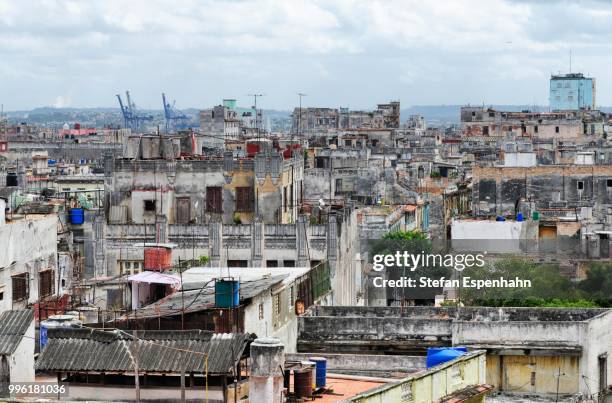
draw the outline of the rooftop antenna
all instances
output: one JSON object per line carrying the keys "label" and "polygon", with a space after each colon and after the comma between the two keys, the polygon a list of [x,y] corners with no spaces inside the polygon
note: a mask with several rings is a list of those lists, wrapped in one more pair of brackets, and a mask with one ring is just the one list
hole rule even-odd
{"label": "rooftop antenna", "polygon": [[[297,134],[301,142],[301,126],[302,106],[302,97],[306,96],[308,95],[303,93],[299,92],[297,94],[299,98],[299,104],[298,123]],[[290,144],[291,150],[291,155],[293,158],[294,137],[294,132],[292,129],[291,140],[291,146]]]}
{"label": "rooftop antenna", "polygon": [[569,54],[569,72],[571,75],[572,71],[572,50],[570,47]]}

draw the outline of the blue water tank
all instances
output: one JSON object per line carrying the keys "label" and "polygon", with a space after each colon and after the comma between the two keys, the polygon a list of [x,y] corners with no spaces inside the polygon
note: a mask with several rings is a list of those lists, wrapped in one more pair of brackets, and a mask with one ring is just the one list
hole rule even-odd
{"label": "blue water tank", "polygon": [[427,369],[443,363],[454,359],[458,357],[467,353],[467,347],[446,347],[444,348],[428,348],[427,353],[426,363]]}
{"label": "blue water tank", "polygon": [[238,280],[228,279],[220,279],[215,282],[215,308],[234,308],[239,306],[239,294],[240,284]]}
{"label": "blue water tank", "polygon": [[69,215],[70,223],[74,225],[79,225],[84,223],[84,209],[82,208],[71,208],[69,211]]}
{"label": "blue water tank", "polygon": [[497,216],[496,218],[496,222],[497,221],[501,222],[506,221],[505,217],[501,216]]}
{"label": "blue water tank", "polygon": [[48,159],[48,165],[55,165],[57,161],[54,159]]}
{"label": "blue water tank", "polygon": [[516,219],[519,223],[520,222],[524,221],[524,217],[522,212],[519,212],[517,215]]}
{"label": "blue water tank", "polygon": [[39,335],[40,351],[42,351],[47,343],[48,339],[47,334],[48,329],[53,328],[64,328],[81,327],[81,322],[76,316],[72,315],[52,315],[45,320],[40,322]]}
{"label": "blue water tank", "polygon": [[316,388],[322,388],[326,386],[326,358],[322,357],[310,357],[309,360],[316,363]]}

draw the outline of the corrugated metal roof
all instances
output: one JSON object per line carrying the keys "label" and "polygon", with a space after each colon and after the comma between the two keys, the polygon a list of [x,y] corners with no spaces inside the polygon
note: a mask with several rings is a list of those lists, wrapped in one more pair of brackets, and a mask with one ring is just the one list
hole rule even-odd
{"label": "corrugated metal roof", "polygon": [[26,332],[29,326],[34,319],[34,314],[32,310],[9,310],[0,314],[0,355],[9,355],[13,353]]}
{"label": "corrugated metal roof", "polygon": [[213,333],[201,330],[177,331],[138,331],[138,340],[120,332],[95,329],[48,329],[48,343],[38,359],[36,366],[37,370],[56,371],[129,372],[134,370],[134,356],[139,357],[139,370],[143,372],[172,373],[189,372],[204,373],[206,366],[205,359],[208,354],[208,374],[229,374],[235,361],[239,359],[252,339],[250,334],[231,334]]}
{"label": "corrugated metal roof", "polygon": [[[179,291],[175,292],[164,298],[154,303],[132,312],[125,316],[129,319],[179,315],[183,306],[185,307],[185,313],[194,312],[214,308],[214,282],[206,283],[193,283],[185,284],[186,287],[193,287],[183,292]],[[261,293],[279,283],[289,276],[288,273],[251,281],[241,281],[239,294],[241,303],[260,294]]]}

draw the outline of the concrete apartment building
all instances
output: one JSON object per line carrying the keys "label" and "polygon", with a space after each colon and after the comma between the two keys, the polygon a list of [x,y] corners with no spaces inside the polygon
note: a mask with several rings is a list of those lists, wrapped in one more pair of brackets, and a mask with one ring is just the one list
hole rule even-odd
{"label": "concrete apartment building", "polygon": [[578,214],[583,219],[589,218],[600,224],[611,224],[608,218],[609,210],[612,205],[612,165],[549,165],[545,166],[525,167],[474,167],[472,171],[472,211],[475,216],[516,215],[519,205],[528,206],[531,211],[524,212],[540,211],[547,215],[569,216]]}
{"label": "concrete apartment building", "polygon": [[184,224],[169,224],[162,217],[154,224],[110,224],[97,223],[93,231],[99,235],[94,241],[92,254],[101,253],[95,267],[95,273],[90,273],[92,280],[127,274],[122,269],[129,262],[132,267],[135,262],[142,268],[144,249],[136,244],[146,242],[153,243],[158,242],[175,244],[172,255],[173,264],[178,264],[178,259],[187,260],[208,255],[211,267],[312,267],[324,261],[331,269],[332,299],[336,304],[357,304],[361,283],[361,261],[357,260],[357,221],[355,208],[348,205],[340,209],[334,209],[323,216],[325,223],[311,225],[305,216],[300,216],[295,224],[265,224],[258,220],[250,224],[226,224],[213,220],[206,225],[200,223]]}
{"label": "concrete apartment building", "polygon": [[[3,246],[0,250],[0,311],[16,309],[24,309],[40,300],[56,295],[58,288],[57,240],[58,218],[56,214],[44,215],[13,216],[9,219],[2,216],[0,223],[0,237],[3,241]],[[4,203],[0,203],[0,205],[4,213]]]}
{"label": "concrete apartment building", "polygon": [[224,104],[215,106],[211,108],[200,111],[200,133],[202,137],[201,144],[197,151],[201,151],[202,147],[213,149],[223,149],[226,140],[237,140],[241,133],[241,120],[236,111],[232,106],[231,100],[224,100]]}
{"label": "concrete apartment building", "polygon": [[252,158],[234,158],[231,152],[225,152],[222,157],[180,159],[178,149],[178,139],[162,138],[154,136],[146,136],[133,139],[133,143],[126,152],[126,158],[114,159],[110,158],[106,161],[107,191],[108,204],[107,208],[108,222],[115,224],[127,223],[144,224],[154,223],[157,215],[164,215],[170,224],[206,223],[212,218],[219,218],[225,223],[251,223],[257,215],[266,223],[292,223],[296,221],[303,194],[303,159],[301,155],[287,158],[278,152],[259,153]]}
{"label": "concrete apartment building", "polygon": [[584,76],[582,73],[569,73],[567,74],[552,75],[550,79],[549,101],[551,110],[555,111],[589,109],[595,109],[596,101],[596,82],[594,78]]}
{"label": "concrete apartment building", "polygon": [[378,104],[376,109],[372,111],[349,110],[349,108],[295,108],[292,114],[292,132],[305,135],[334,133],[338,130],[365,129],[398,129],[400,126],[400,101],[393,101],[386,104]]}
{"label": "concrete apartment building", "polygon": [[461,123],[463,131],[462,137],[477,137],[481,136],[503,138],[527,138],[540,141],[553,140],[562,144],[571,141],[581,144],[585,144],[603,137],[605,124],[607,120],[605,113],[594,110],[565,110],[549,112],[532,112],[528,111],[516,112],[499,111],[490,108],[466,106],[461,108]]}

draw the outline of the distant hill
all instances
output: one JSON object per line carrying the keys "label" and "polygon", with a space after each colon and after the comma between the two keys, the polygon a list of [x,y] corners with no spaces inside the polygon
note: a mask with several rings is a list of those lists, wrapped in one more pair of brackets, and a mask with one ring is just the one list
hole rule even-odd
{"label": "distant hill", "polygon": [[[88,108],[66,108],[40,107],[29,110],[3,112],[12,123],[26,122],[51,127],[60,127],[65,123],[71,123],[78,122],[84,125],[99,127],[107,125],[120,126],[124,122],[119,108],[106,107]],[[464,105],[414,105],[401,109],[401,122],[407,121],[411,115],[419,115],[424,116],[430,126],[442,126],[460,123],[460,108]],[[524,110],[537,111],[547,111],[549,106],[535,105],[484,105],[495,109],[509,111],[520,111]],[[264,118],[277,119],[289,119],[292,111],[284,110],[263,109]],[[154,116],[153,125],[159,124],[163,126],[163,109],[141,109],[140,111]],[[196,128],[199,124],[199,108],[187,108],[180,110],[190,117],[191,122]],[[603,106],[598,109],[608,113],[612,113],[612,107]]]}
{"label": "distant hill", "polygon": [[[439,125],[458,124],[460,121],[460,108],[466,105],[416,105],[401,109],[401,118],[402,122],[407,121],[410,115],[422,115],[430,125]],[[494,109],[508,111],[522,111],[524,110],[544,112],[549,110],[548,106],[536,105],[485,105],[485,107],[489,107]],[[612,113],[612,107],[603,106],[598,109],[606,113]]]}

